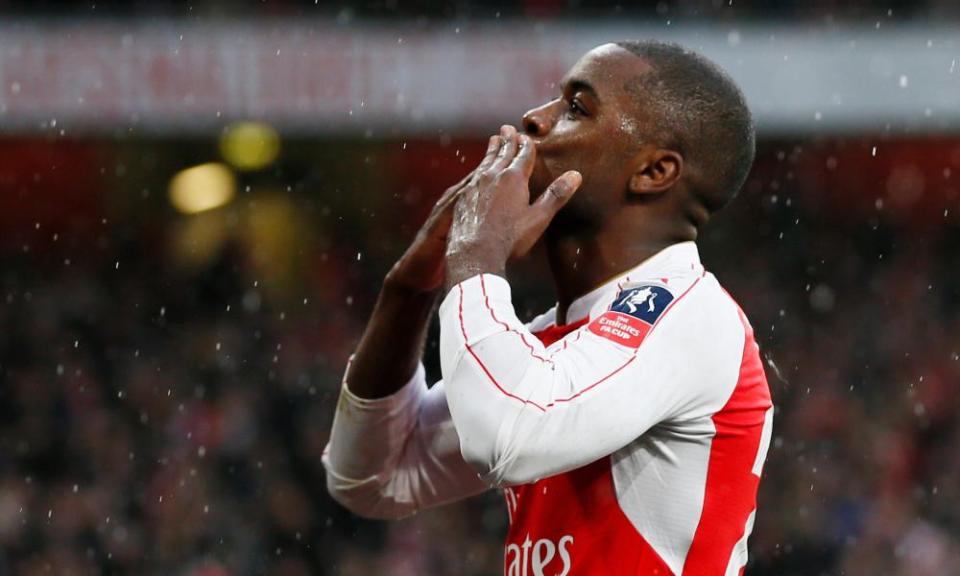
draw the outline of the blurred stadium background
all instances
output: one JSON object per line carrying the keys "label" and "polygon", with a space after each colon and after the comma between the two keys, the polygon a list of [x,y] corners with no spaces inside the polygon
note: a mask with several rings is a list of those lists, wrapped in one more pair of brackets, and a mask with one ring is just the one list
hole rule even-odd
{"label": "blurred stadium background", "polygon": [[[628,3],[545,0],[456,2],[134,1],[5,1],[0,3],[0,575],[499,575],[506,516],[497,493],[390,524],[357,520],[327,497],[320,462],[344,363],[359,335],[383,275],[405,246],[436,196],[478,160],[486,135],[554,93],[553,84],[584,50],[608,40],[653,37],[685,43],[723,64],[745,88],[761,132],[756,167],[740,198],[711,224],[700,246],[707,264],[741,301],[757,328],[778,412],[747,575],[960,575],[960,56],[960,4],[953,0],[866,2],[839,0],[670,0]],[[520,311],[531,313],[552,303],[548,274],[535,253],[515,279]],[[434,340],[428,370],[438,375]]]}

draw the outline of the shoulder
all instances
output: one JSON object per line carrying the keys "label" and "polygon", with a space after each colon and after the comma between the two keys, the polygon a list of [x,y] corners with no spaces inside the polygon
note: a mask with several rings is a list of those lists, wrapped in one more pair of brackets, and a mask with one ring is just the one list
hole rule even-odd
{"label": "shoulder", "polygon": [[679,339],[691,345],[699,342],[709,346],[718,339],[740,339],[742,345],[743,327],[738,306],[724,290],[712,274],[703,272],[695,275],[657,279],[646,279],[622,283],[591,311],[591,330],[599,335],[598,324],[609,324],[613,319],[642,331],[642,337],[619,342],[614,338],[608,338],[615,342],[636,347],[650,338],[675,340]]}
{"label": "shoulder", "polygon": [[711,414],[721,409],[737,386],[745,350],[752,332],[738,305],[712,274],[706,273],[677,299],[672,308],[665,311],[650,336],[648,349],[643,352],[651,359],[666,356],[673,357],[676,374],[672,380],[678,388],[684,388],[686,401],[678,408],[677,417],[688,419]]}
{"label": "shoulder", "polygon": [[741,314],[737,305],[712,274],[704,273],[689,278],[671,278],[668,282],[641,281],[624,284],[590,323],[589,329],[595,337],[614,342],[621,348],[634,349],[640,376],[648,377],[655,372],[668,379],[678,396],[685,398],[681,412],[686,414],[708,412],[720,406],[736,384],[747,335],[747,325],[741,321]]}
{"label": "shoulder", "polygon": [[718,281],[714,275],[705,271],[696,281],[692,283],[686,293],[679,298],[683,303],[678,303],[678,308],[688,314],[696,314],[705,322],[719,326],[734,327],[742,330],[741,312],[737,303]]}
{"label": "shoulder", "polygon": [[656,319],[651,336],[662,335],[697,353],[702,354],[705,360],[725,361],[729,359],[739,362],[745,341],[745,327],[739,307],[711,273],[706,272],[684,285],[674,289],[673,299]]}

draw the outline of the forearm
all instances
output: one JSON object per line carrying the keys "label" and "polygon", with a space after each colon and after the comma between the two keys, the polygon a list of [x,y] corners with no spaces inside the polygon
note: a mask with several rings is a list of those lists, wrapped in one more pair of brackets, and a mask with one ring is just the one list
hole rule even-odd
{"label": "forearm", "polygon": [[426,390],[421,371],[394,395],[378,399],[361,399],[344,386],[339,399],[328,445],[323,453],[323,463],[327,471],[327,484],[330,494],[343,505],[360,515],[374,517],[396,517],[411,513],[410,497],[396,492],[392,487],[397,479],[409,472],[408,467],[402,464],[404,448],[417,426],[417,419]]}
{"label": "forearm", "polygon": [[323,456],[323,463],[327,471],[327,487],[333,498],[360,516],[379,518],[399,518],[423,509],[470,496],[486,490],[488,486],[463,459],[460,452],[460,442],[451,421],[442,382],[427,390],[421,366],[412,380],[392,396],[374,400],[359,399],[346,388],[341,392],[330,440]]}
{"label": "forearm", "polygon": [[435,292],[422,292],[405,287],[394,281],[388,276],[384,283],[368,323],[344,379],[350,391],[358,397],[366,399],[381,398],[395,393],[412,378],[422,357],[431,315],[437,296]]}

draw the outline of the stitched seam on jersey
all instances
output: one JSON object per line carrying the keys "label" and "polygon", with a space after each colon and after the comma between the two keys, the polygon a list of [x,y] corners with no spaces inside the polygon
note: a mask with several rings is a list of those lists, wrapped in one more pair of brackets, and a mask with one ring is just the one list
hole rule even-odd
{"label": "stitched seam on jersey", "polygon": [[565,398],[555,400],[547,404],[546,408],[549,408],[557,404],[571,401],[607,380],[625,368],[636,359],[636,353],[634,353],[627,361],[607,375],[572,396]]}
{"label": "stitched seam on jersey", "polygon": [[[577,342],[580,338],[583,333],[583,329],[588,325],[587,324],[577,329],[574,333],[574,338],[568,343],[572,344]],[[565,337],[561,341],[563,345],[560,349],[556,350],[550,354],[551,362],[555,355],[567,348],[568,342]]]}
{"label": "stitched seam on jersey", "polygon": [[522,403],[531,405],[545,412],[545,408],[534,402],[518,397],[503,389],[478,356],[470,345],[465,329],[463,318],[463,287],[458,284],[459,292],[459,318],[461,331],[466,349],[476,361],[488,378],[501,393]]}
{"label": "stitched seam on jersey", "polygon": [[512,328],[506,323],[497,318],[492,307],[490,306],[489,297],[485,289],[484,275],[482,273],[480,276],[481,289],[484,297],[484,302],[487,309],[495,323],[500,324],[507,331],[518,335],[529,351],[531,356],[545,363],[553,364],[552,361],[537,354],[535,349],[526,339],[522,333]]}
{"label": "stitched seam on jersey", "polygon": [[[508,397],[533,406],[543,412],[559,403],[568,402],[580,396],[605,381],[624,368],[636,358],[639,348],[637,348],[626,362],[605,376],[572,396],[552,401],[545,407],[533,401],[521,398],[505,390],[487,368],[469,344],[463,320],[463,289],[459,284],[459,317],[461,330],[464,341],[464,345],[479,365],[488,378],[501,393]],[[703,274],[699,277],[677,298],[667,306],[648,331],[647,336],[656,328],[672,307],[686,296],[700,281],[706,274],[705,269]]]}
{"label": "stitched seam on jersey", "polygon": [[[639,350],[639,346],[633,353],[629,360],[606,376],[570,397],[556,400],[547,405],[548,408],[558,403],[567,402],[576,398],[590,390],[606,380],[610,378],[636,359]],[[651,327],[646,336],[648,336],[660,322],[666,316],[670,309],[695,287],[703,277],[703,275],[695,280],[693,284],[676,299],[671,302],[664,310]]]}

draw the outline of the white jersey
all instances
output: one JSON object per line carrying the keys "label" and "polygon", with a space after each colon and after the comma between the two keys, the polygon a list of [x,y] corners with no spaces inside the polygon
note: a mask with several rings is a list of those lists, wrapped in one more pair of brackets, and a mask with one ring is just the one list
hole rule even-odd
{"label": "white jersey", "polygon": [[614,280],[573,302],[567,313],[568,325],[557,327],[553,310],[525,325],[516,318],[506,279],[488,274],[472,277],[452,289],[440,306],[442,382],[427,390],[422,367],[409,384],[388,398],[360,400],[344,386],[325,460],[331,494],[351,509],[367,516],[397,517],[496,487],[503,487],[511,522],[505,553],[505,574],[517,574],[739,574],[746,562],[746,542],[752,527],[757,488],[772,429],[772,405],[752,330],[737,305],[701,265],[693,242],[674,245]]}

